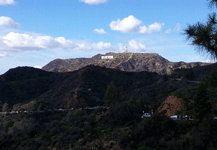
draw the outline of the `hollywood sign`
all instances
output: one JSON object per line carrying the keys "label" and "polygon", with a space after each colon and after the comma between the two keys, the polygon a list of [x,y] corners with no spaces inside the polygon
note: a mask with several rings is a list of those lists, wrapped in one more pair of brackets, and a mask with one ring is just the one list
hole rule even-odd
{"label": "hollywood sign", "polygon": [[113,59],[113,56],[101,56],[101,59]]}

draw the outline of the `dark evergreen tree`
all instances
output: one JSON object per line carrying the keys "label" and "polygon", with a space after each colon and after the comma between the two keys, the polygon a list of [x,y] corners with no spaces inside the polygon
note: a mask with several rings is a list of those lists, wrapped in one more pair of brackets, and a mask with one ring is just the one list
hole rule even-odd
{"label": "dark evergreen tree", "polygon": [[185,76],[187,80],[194,80],[194,73],[193,69],[191,69],[187,71]]}
{"label": "dark evergreen tree", "polygon": [[8,104],[9,103],[5,102],[2,107],[2,111],[4,112],[8,112]]}
{"label": "dark evergreen tree", "polygon": [[104,98],[104,100],[107,106],[110,106],[114,104],[119,101],[119,92],[117,88],[114,83],[115,82],[111,82],[106,91]]}
{"label": "dark evergreen tree", "polygon": [[207,0],[211,2],[209,3],[211,7],[215,5],[216,5],[217,8],[217,0]]}
{"label": "dark evergreen tree", "polygon": [[0,100],[0,111],[2,111],[2,102]]}
{"label": "dark evergreen tree", "polygon": [[135,106],[136,104],[136,100],[134,96],[132,96],[128,101],[128,103]]}
{"label": "dark evergreen tree", "polygon": [[211,105],[207,96],[207,88],[205,84],[200,84],[197,92],[194,99],[194,116],[200,120],[201,122],[203,118],[209,114],[210,114],[211,110]]}
{"label": "dark evergreen tree", "polygon": [[[196,46],[196,48],[199,52],[203,53],[207,53],[211,54],[211,58],[216,59],[217,55],[217,24],[216,13],[214,13],[209,15],[208,20],[206,23],[201,23],[199,22],[193,25],[188,25],[187,29],[185,29],[184,34],[187,35],[187,39],[191,41],[192,45]],[[209,0],[210,2],[210,6],[212,6],[216,5],[217,8],[217,1],[215,0]]]}

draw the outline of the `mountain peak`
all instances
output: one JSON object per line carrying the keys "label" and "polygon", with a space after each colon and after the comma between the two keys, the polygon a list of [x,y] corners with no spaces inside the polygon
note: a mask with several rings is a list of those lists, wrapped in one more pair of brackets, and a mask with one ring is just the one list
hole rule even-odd
{"label": "mountain peak", "polygon": [[26,67],[18,67],[10,69],[8,71],[2,75],[1,74],[1,79],[4,81],[10,81],[19,80],[26,79],[34,77],[38,77],[46,75],[49,75],[50,73],[43,70],[31,67],[24,66]]}
{"label": "mountain peak", "polygon": [[158,54],[156,53],[117,53],[109,52],[104,55],[100,54],[98,54],[90,58],[80,58],[63,60],[59,59],[52,61],[43,67],[42,69],[47,71],[58,72],[67,72],[77,70],[88,65],[103,66],[103,67],[116,69],[124,71],[133,72],[147,71],[151,72],[155,72],[161,74],[170,74],[174,69],[181,68],[191,68],[197,66],[209,65],[207,64],[209,63],[191,63],[175,62],[171,62],[166,59]]}

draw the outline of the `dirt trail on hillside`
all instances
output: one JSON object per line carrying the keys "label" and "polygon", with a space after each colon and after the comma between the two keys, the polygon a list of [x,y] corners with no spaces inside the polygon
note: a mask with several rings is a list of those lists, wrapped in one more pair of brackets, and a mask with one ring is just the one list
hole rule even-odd
{"label": "dirt trail on hillside", "polygon": [[[128,62],[131,58],[132,60],[133,54],[133,53],[131,53],[131,54],[127,60],[125,62]],[[115,67],[115,68],[122,64],[124,62],[119,62],[121,63],[118,63]]]}

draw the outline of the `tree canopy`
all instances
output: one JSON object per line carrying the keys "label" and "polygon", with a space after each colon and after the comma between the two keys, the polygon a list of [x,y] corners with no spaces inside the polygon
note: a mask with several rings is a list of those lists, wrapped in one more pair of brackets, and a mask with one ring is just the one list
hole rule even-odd
{"label": "tree canopy", "polygon": [[211,2],[209,3],[211,7],[215,5],[217,8],[217,0],[207,0]]}
{"label": "tree canopy", "polygon": [[[197,51],[204,54],[206,53],[210,54],[212,59],[216,59],[217,57],[217,24],[216,13],[212,13],[214,14],[209,14],[208,19],[209,20],[205,23],[201,23],[199,22],[193,25],[188,25],[188,27],[184,30],[184,34],[187,35],[187,39],[191,41],[191,44],[195,46]],[[216,6],[217,8],[217,0],[208,0],[210,1],[209,4],[211,6]]]}

